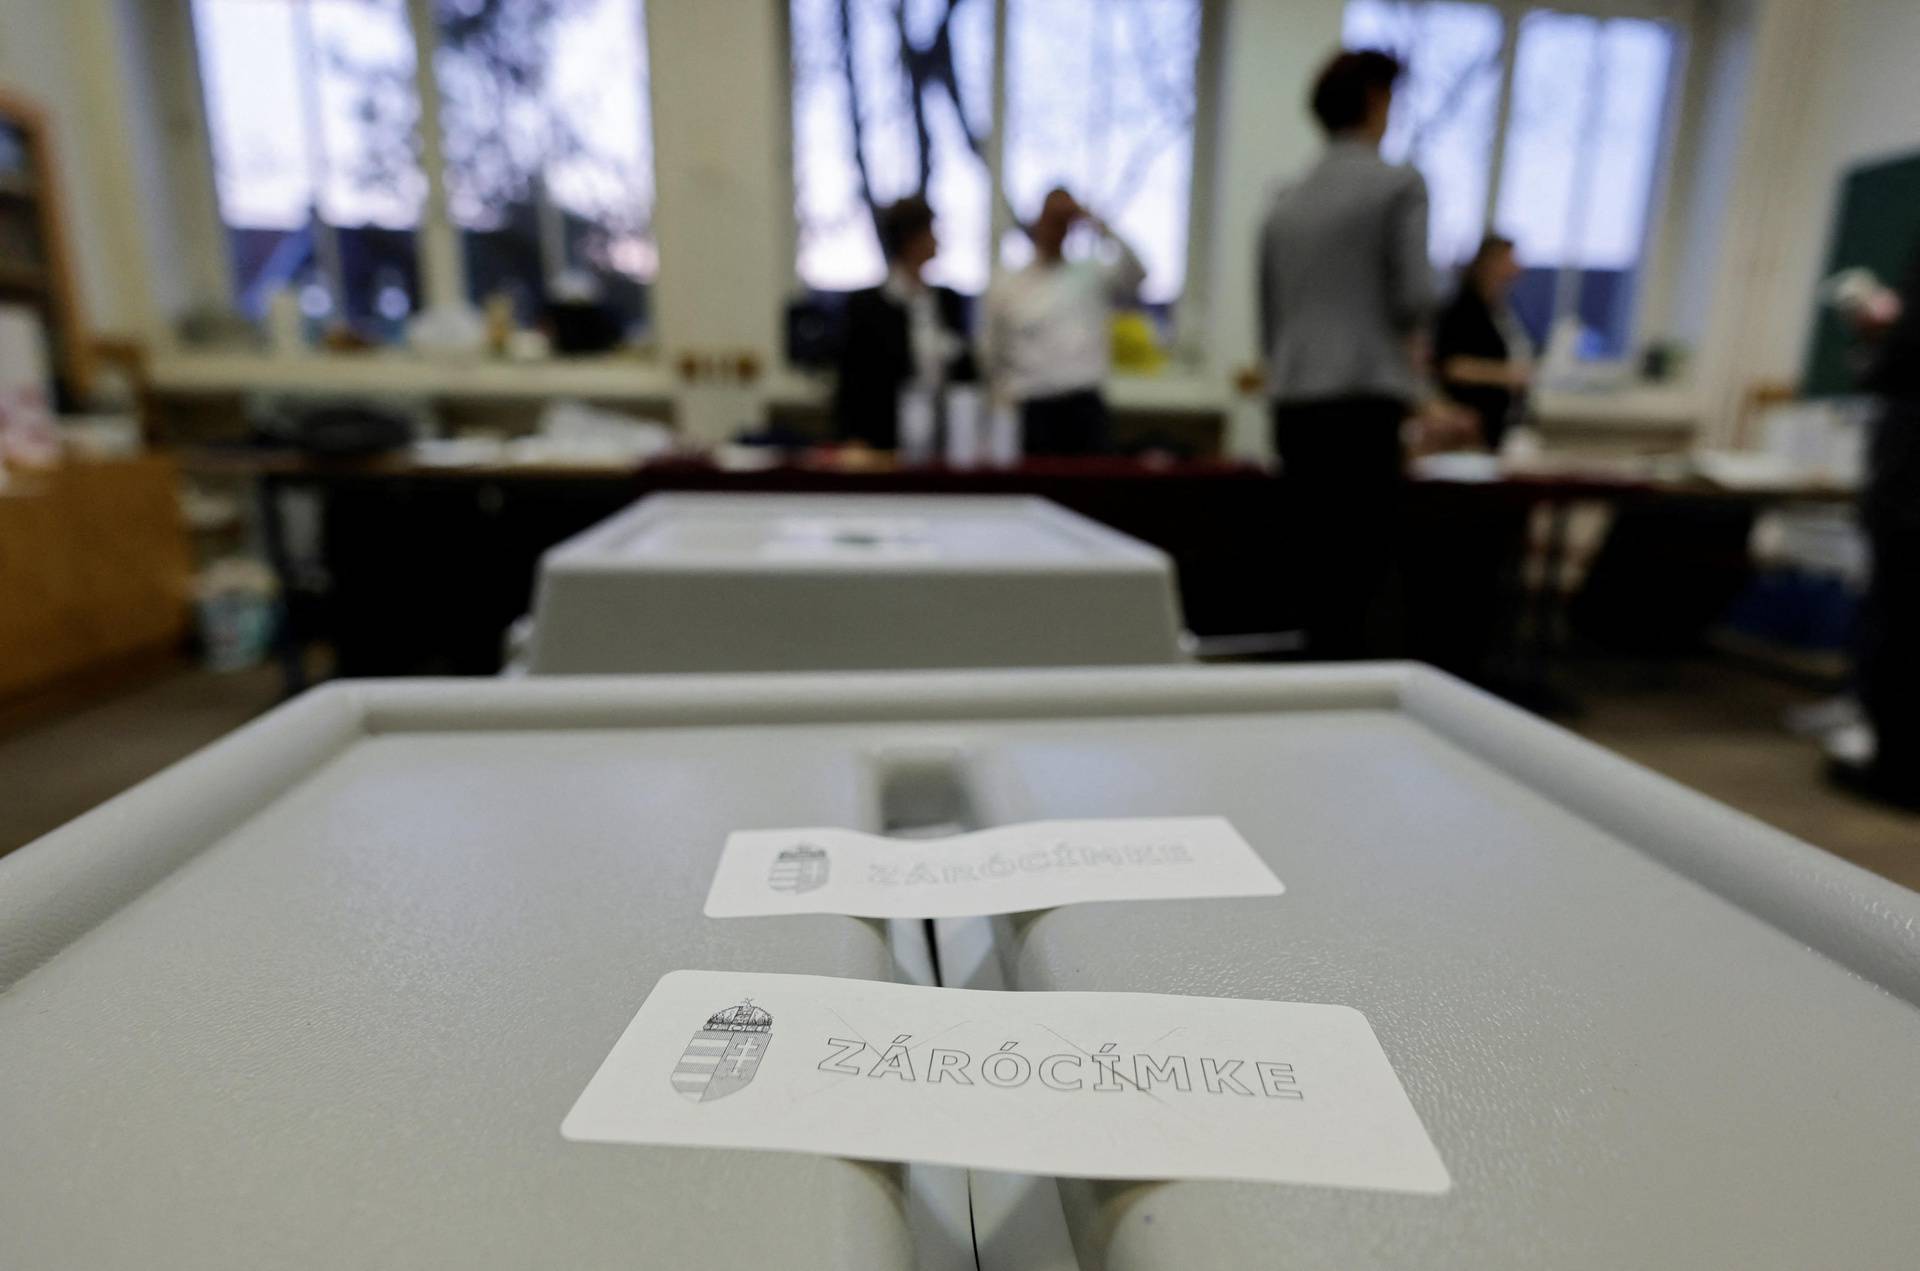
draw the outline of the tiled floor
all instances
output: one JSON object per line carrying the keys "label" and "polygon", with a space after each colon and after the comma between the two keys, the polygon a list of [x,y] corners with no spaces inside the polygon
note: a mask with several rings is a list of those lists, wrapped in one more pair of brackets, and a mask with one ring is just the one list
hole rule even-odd
{"label": "tiled floor", "polygon": [[[1586,710],[1568,722],[1575,730],[1671,777],[1909,887],[1920,889],[1920,818],[1861,802],[1824,785],[1815,749],[1784,731],[1780,718],[1789,707],[1818,700],[1820,693],[1778,681],[1725,661],[1701,661],[1655,667],[1604,665],[1582,667],[1572,678]],[[231,675],[185,671],[55,721],[0,738],[0,853],[26,843],[237,726],[274,703],[278,681],[271,668]]]}

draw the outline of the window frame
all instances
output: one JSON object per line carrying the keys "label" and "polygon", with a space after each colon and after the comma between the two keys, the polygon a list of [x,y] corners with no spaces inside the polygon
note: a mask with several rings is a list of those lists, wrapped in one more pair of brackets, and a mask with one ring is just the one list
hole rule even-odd
{"label": "window frame", "polygon": [[[1202,360],[1211,311],[1211,233],[1196,233],[1196,227],[1212,228],[1218,204],[1216,183],[1225,19],[1224,9],[1233,0],[1196,0],[1199,26],[1195,57],[1195,100],[1187,177],[1187,214],[1182,256],[1185,268],[1181,291],[1171,307],[1169,354],[1177,364],[1197,366]],[[985,0],[992,8],[990,120],[986,159],[990,195],[988,225],[988,289],[1006,272],[998,245],[1015,226],[1012,209],[1001,195],[1004,185],[1007,132],[1009,0]],[[784,162],[782,184],[787,207],[784,279],[790,295],[803,296],[810,290],[799,272],[797,184],[793,168],[795,127],[792,72],[791,0],[776,0],[783,43],[779,153]]]}
{"label": "window frame", "polygon": [[[413,135],[424,185],[414,233],[419,285],[418,305],[413,316],[448,310],[478,311],[469,296],[462,227],[451,213],[442,119],[443,99],[435,67],[441,44],[433,0],[401,0],[401,13],[414,45],[412,84],[417,110]],[[213,168],[212,132],[201,75],[200,33],[188,6],[182,5],[178,55],[191,72],[190,82],[195,99],[197,135],[179,140],[192,146],[211,179]],[[212,205],[211,240],[198,249],[217,258],[220,275],[228,282],[223,302],[231,303],[232,287],[226,264],[225,221],[216,199]],[[336,249],[322,253],[320,268],[337,313],[345,307],[345,286]],[[649,127],[655,117],[650,66],[644,75]],[[651,326],[645,335],[647,345],[658,345],[660,332]],[[543,275],[551,263],[544,242],[541,254]],[[308,0],[286,0],[297,10],[308,10]],[[539,182],[534,196],[545,203],[545,185]],[[653,51],[649,39],[646,50],[649,59]]]}
{"label": "window frame", "polygon": [[[1699,0],[1470,0],[1498,12],[1502,25],[1499,78],[1489,150],[1481,232],[1496,231],[1499,201],[1506,175],[1506,158],[1521,27],[1529,13],[1542,11],[1601,20],[1636,18],[1664,22],[1674,37],[1658,124],[1652,176],[1642,220],[1641,249],[1630,305],[1625,352],[1619,358],[1586,360],[1582,365],[1599,368],[1630,363],[1649,308],[1648,297],[1658,291],[1656,273],[1665,268],[1664,239],[1688,64]],[[1579,307],[1582,268],[1571,258],[1557,266],[1548,332]],[[1423,7],[1434,0],[1408,0]]]}

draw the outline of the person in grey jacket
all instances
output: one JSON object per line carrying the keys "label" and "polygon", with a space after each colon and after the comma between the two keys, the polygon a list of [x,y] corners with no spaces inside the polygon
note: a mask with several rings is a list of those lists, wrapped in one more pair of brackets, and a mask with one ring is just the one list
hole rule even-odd
{"label": "person in grey jacket", "polygon": [[1418,345],[1436,298],[1428,253],[1428,195],[1419,171],[1385,162],[1379,154],[1402,64],[1385,52],[1340,52],[1325,65],[1314,85],[1309,103],[1328,140],[1322,158],[1274,196],[1261,233],[1258,276],[1261,330],[1275,446],[1294,519],[1301,607],[1310,655],[1319,658],[1355,658],[1371,652],[1370,619],[1391,569],[1401,510],[1404,460],[1400,432],[1422,395]]}

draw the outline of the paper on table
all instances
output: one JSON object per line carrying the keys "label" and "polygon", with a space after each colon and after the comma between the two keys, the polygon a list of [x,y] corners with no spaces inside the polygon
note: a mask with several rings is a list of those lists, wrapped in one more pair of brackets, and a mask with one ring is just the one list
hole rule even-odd
{"label": "paper on table", "polygon": [[1285,887],[1229,822],[1219,817],[1039,821],[937,839],[895,839],[843,829],[751,830],[729,834],[703,912],[714,917],[823,913],[890,918],[941,918],[1001,914],[1081,902],[1278,895]]}
{"label": "paper on table", "polygon": [[1121,993],[972,991],[786,974],[680,971],[663,976],[565,1119],[561,1131],[570,1140],[794,1151],[1075,1177],[1240,1179],[1420,1193],[1448,1191],[1449,1175],[1363,1014],[1343,1006]]}

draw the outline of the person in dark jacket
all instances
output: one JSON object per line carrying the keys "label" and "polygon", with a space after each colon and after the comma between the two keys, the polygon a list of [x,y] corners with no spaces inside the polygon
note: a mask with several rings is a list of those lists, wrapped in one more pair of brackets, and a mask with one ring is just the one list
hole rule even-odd
{"label": "person in dark jacket", "polygon": [[1512,240],[1498,235],[1487,235],[1463,274],[1458,292],[1439,317],[1434,338],[1434,361],[1443,393],[1478,416],[1483,447],[1497,453],[1506,432],[1522,408],[1531,369],[1530,341],[1512,312],[1508,299],[1512,287],[1521,275]]}
{"label": "person in dark jacket", "polygon": [[1869,453],[1860,513],[1870,543],[1872,572],[1863,609],[1855,675],[1863,711],[1876,736],[1875,754],[1865,765],[1835,761],[1830,772],[1842,785],[1908,807],[1920,808],[1920,262],[1917,258],[1897,299],[1862,324],[1885,331],[1863,387],[1881,400]]}
{"label": "person in dark jacket", "polygon": [[937,393],[947,383],[976,381],[978,374],[968,335],[969,301],[954,291],[926,283],[922,273],[938,251],[934,214],[926,201],[916,195],[882,208],[876,223],[889,273],[882,285],[849,296],[833,412],[838,436],[887,451],[898,448],[899,402],[901,391],[913,385]]}

